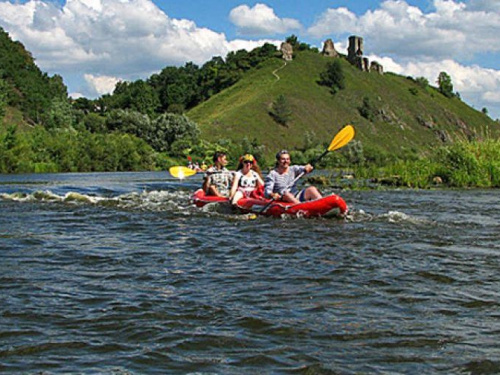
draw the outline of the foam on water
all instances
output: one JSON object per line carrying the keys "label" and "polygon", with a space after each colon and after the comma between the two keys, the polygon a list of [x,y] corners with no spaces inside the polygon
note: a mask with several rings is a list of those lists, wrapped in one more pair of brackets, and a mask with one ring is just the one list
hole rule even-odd
{"label": "foam on water", "polygon": [[127,193],[109,197],[103,196],[93,195],[72,191],[62,194],[58,194],[50,190],[43,190],[30,193],[17,192],[0,194],[0,198],[4,200],[22,202],[49,202],[78,205],[92,205],[133,209],[149,210],[154,211],[167,209],[176,210],[183,210],[189,203],[189,192],[183,191],[144,191],[140,193],[135,192]]}
{"label": "foam on water", "polygon": [[413,216],[399,211],[390,211],[386,213],[380,214],[372,214],[368,213],[361,209],[351,211],[346,215],[345,220],[348,222],[356,222],[379,221],[386,221],[390,223],[399,223],[403,224],[407,223],[409,224],[426,225],[434,223],[430,219]]}

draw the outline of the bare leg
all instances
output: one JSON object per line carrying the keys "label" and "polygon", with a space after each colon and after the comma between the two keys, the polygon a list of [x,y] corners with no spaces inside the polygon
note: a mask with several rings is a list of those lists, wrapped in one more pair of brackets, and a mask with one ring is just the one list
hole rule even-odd
{"label": "bare leg", "polygon": [[322,196],[321,194],[316,187],[312,186],[311,186],[307,188],[304,193],[304,197],[306,201],[314,200],[322,198]]}
{"label": "bare leg", "polygon": [[232,206],[233,205],[236,205],[239,199],[241,199],[243,197],[243,193],[240,191],[236,191],[236,192],[233,197],[231,201]]}
{"label": "bare leg", "polygon": [[206,195],[221,197],[223,197],[223,195],[219,193],[217,187],[216,189],[215,185],[210,185],[208,189],[208,194]]}
{"label": "bare leg", "polygon": [[288,192],[284,194],[283,193],[282,200],[285,202],[300,203],[300,201],[296,198],[295,197],[292,193]]}

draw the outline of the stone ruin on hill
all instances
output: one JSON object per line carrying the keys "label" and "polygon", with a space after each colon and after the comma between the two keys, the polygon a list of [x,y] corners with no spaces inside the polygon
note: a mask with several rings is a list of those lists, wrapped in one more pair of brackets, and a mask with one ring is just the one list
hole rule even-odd
{"label": "stone ruin on hill", "polygon": [[335,50],[334,44],[332,40],[333,39],[327,39],[324,44],[322,52],[323,55],[330,57],[339,57],[339,53]]}
{"label": "stone ruin on hill", "polygon": [[347,59],[352,65],[356,66],[360,70],[369,72],[372,71],[383,75],[383,66],[374,60],[370,65],[369,63],[369,59],[363,56],[363,38],[356,36],[350,36],[349,39],[348,54]]}
{"label": "stone ruin on hill", "polygon": [[293,48],[291,44],[286,42],[283,42],[281,45],[280,49],[282,53],[282,58],[286,61],[291,61],[293,58]]}
{"label": "stone ruin on hill", "polygon": [[[349,36],[349,42],[347,60],[359,69],[368,72],[374,72],[380,74],[384,73],[382,65],[375,61],[369,62],[368,58],[363,56],[363,38],[356,36]],[[324,43],[322,53],[325,56],[336,58],[340,57],[340,55],[335,48],[332,39],[327,39]],[[280,50],[282,53],[282,58],[286,61],[291,61],[293,58],[293,48],[291,44],[284,41],[281,45]]]}
{"label": "stone ruin on hill", "polygon": [[[372,61],[370,65],[369,59],[363,56],[363,38],[356,36],[350,36],[349,39],[348,54],[347,59],[351,64],[355,66],[359,69],[363,71],[370,72],[375,72],[383,75],[383,66],[376,61]],[[333,41],[331,39],[327,39],[324,44],[322,54],[326,56],[333,57],[340,57],[339,53],[335,50]]]}

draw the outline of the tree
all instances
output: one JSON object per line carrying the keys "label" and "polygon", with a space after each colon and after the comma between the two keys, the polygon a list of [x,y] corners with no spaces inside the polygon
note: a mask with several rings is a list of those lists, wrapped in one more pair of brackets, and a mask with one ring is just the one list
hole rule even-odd
{"label": "tree", "polygon": [[8,93],[9,87],[6,82],[2,79],[0,77],[0,121],[2,120],[5,114],[5,108],[7,104],[8,98]]}
{"label": "tree", "polygon": [[52,101],[50,108],[44,116],[44,125],[46,129],[53,129],[70,128],[74,126],[75,120],[75,113],[69,101],[65,98],[55,97]]}
{"label": "tree", "polygon": [[97,114],[92,112],[85,115],[82,120],[83,123],[85,128],[86,129],[92,133],[104,133],[107,131],[106,122],[106,118]]}
{"label": "tree", "polygon": [[294,50],[296,50],[299,48],[299,44],[298,37],[295,35],[293,34],[288,37],[287,37],[285,41],[291,45]]}
{"label": "tree", "polygon": [[440,72],[437,82],[438,83],[439,91],[445,96],[451,99],[454,95],[453,90],[453,86],[451,78],[446,72]]}
{"label": "tree", "polygon": [[272,104],[272,108],[270,114],[274,119],[278,123],[288,128],[288,124],[291,118],[292,112],[289,103],[284,95],[280,94],[277,98]]}
{"label": "tree", "polygon": [[424,77],[419,77],[415,80],[418,85],[425,89],[429,86],[429,81]]}
{"label": "tree", "polygon": [[135,135],[147,141],[148,141],[148,137],[151,130],[151,121],[147,115],[136,111],[119,109],[117,110],[110,111],[106,119],[106,127],[111,131],[118,131],[123,133],[127,133]]}
{"label": "tree", "polygon": [[333,94],[345,88],[345,78],[341,62],[337,59],[327,64],[326,70],[320,74],[320,84],[325,86],[330,87]]}
{"label": "tree", "polygon": [[200,133],[197,124],[193,122],[183,115],[179,115],[171,113],[165,113],[153,121],[150,132],[147,137],[148,142],[156,151],[163,152],[167,152],[171,150],[174,143],[180,141],[186,142],[186,144],[190,144],[197,143]]}

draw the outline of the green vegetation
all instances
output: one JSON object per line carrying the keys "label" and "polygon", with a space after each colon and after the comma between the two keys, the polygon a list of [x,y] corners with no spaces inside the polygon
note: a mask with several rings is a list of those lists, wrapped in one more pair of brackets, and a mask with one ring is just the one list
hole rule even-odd
{"label": "green vegetation", "polygon": [[222,150],[228,153],[233,169],[241,153],[253,153],[263,168],[273,165],[276,149],[287,148],[296,163],[307,163],[322,153],[338,130],[347,123],[355,125],[356,138],[345,147],[322,159],[319,168],[350,170],[358,181],[372,181],[400,186],[427,187],[438,183],[454,187],[500,187],[500,123],[488,117],[487,110],[477,111],[461,101],[447,73],[441,71],[435,88],[424,78],[404,77],[389,73],[383,75],[364,72],[352,66],[343,56],[333,59],[322,55],[293,35],[286,39],[294,47],[294,61],[284,63],[274,45],[266,44],[249,52],[243,50],[229,53],[224,59],[217,56],[200,67],[189,62],[181,67],[168,67],[144,80],[118,83],[113,94],[94,99],[68,99],[66,87],[59,76],[49,77],[37,68],[31,56],[20,43],[11,41],[7,33],[0,30],[0,173],[153,170],[184,163],[188,158],[209,164],[214,151]]}
{"label": "green vegetation", "polygon": [[19,133],[14,125],[0,132],[0,173],[9,173],[54,172],[71,172],[150,170],[155,166],[155,152],[142,140],[129,134],[113,133],[107,135],[95,134],[85,131],[80,132],[60,130],[56,132],[50,131],[40,126],[35,127],[31,132]]}
{"label": "green vegetation", "polygon": [[453,90],[453,86],[451,78],[446,72],[441,72],[438,77],[437,81],[440,93],[449,98],[452,98],[454,95]]}
{"label": "green vegetation", "polygon": [[[442,94],[437,87],[432,87],[425,78],[409,78],[389,73],[383,75],[364,72],[354,67],[344,58],[333,59],[308,50],[295,52],[294,60],[285,65],[282,59],[271,58],[262,62],[257,69],[249,70],[238,82],[188,111],[187,116],[199,125],[202,138],[214,142],[221,138],[228,138],[236,142],[244,136],[254,139],[264,147],[266,156],[271,157],[279,149],[299,150],[303,148],[306,132],[314,133],[316,145],[328,141],[344,124],[352,124],[356,129],[356,138],[366,149],[377,150],[398,159],[417,158],[420,154],[428,155],[433,149],[448,145],[461,139],[480,140],[487,134],[494,138],[500,134],[500,125],[485,114],[470,107],[455,96],[450,98]],[[343,69],[345,88],[332,95],[329,87],[318,85],[322,74],[333,61]],[[269,116],[269,108],[279,95],[285,95],[293,115],[285,128]]]}
{"label": "green vegetation", "polygon": [[500,140],[489,139],[485,141],[460,141],[452,145],[437,149],[429,157],[412,160],[399,160],[383,167],[361,163],[353,166],[353,171],[357,178],[392,186],[400,186],[418,188],[424,188],[440,186],[463,188],[469,187],[490,188],[500,188]]}
{"label": "green vegetation", "polygon": [[292,115],[292,111],[291,111],[289,103],[284,95],[280,94],[277,98],[272,104],[272,108],[270,112],[271,116],[274,118],[277,123],[287,127]]}
{"label": "green vegetation", "polygon": [[3,79],[0,78],[0,122],[4,117],[6,112],[7,100],[7,93],[9,89],[8,86]]}
{"label": "green vegetation", "polygon": [[67,90],[60,76],[56,75],[51,77],[41,71],[35,64],[31,54],[27,51],[21,43],[12,41],[7,33],[0,27],[0,80],[4,81],[0,88],[3,93],[2,96],[6,96],[6,103],[10,106],[20,108],[27,123],[36,124],[44,124],[48,119],[48,114],[51,104],[54,99],[62,99],[67,98]]}
{"label": "green vegetation", "polygon": [[328,63],[325,71],[321,72],[320,77],[320,84],[325,86],[330,87],[332,94],[334,94],[340,90],[345,89],[345,78],[343,70],[342,65],[338,59]]}

